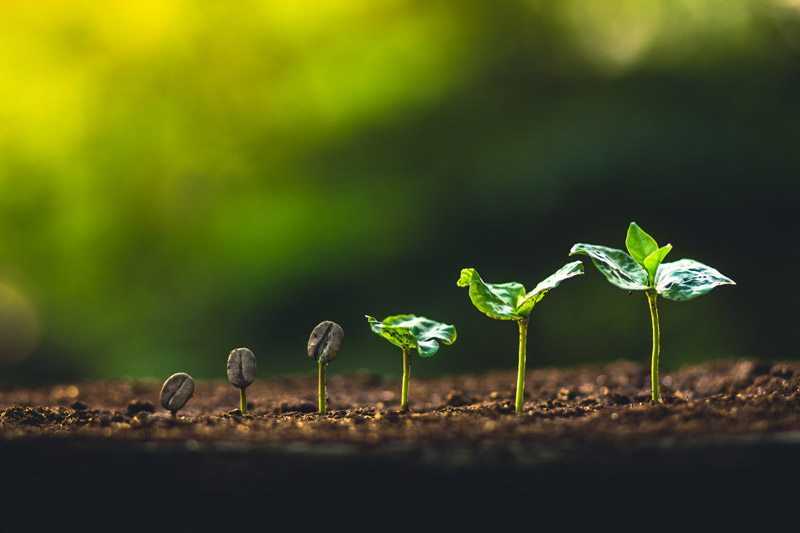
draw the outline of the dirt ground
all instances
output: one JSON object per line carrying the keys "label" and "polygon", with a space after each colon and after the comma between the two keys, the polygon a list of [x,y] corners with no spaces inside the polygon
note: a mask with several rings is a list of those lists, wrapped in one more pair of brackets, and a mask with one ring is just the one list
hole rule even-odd
{"label": "dirt ground", "polygon": [[529,371],[524,414],[513,414],[513,372],[427,380],[411,378],[411,412],[398,413],[399,383],[372,375],[330,376],[328,389],[330,412],[322,417],[315,413],[315,384],[311,378],[280,378],[259,380],[249,388],[250,414],[238,414],[238,392],[225,382],[198,382],[194,396],[175,419],[158,405],[159,383],[146,381],[76,383],[36,389],[0,390],[0,470],[18,482],[106,486],[120,485],[115,468],[126,472],[125,487],[154,487],[158,479],[189,482],[198,491],[217,492],[254,484],[263,492],[273,487],[302,486],[320,477],[343,479],[352,484],[388,483],[426,488],[510,485],[531,487],[531,475],[548,485],[604,481],[610,488],[626,479],[641,483],[649,472],[659,472],[662,480],[690,486],[713,470],[713,482],[723,489],[730,479],[767,475],[779,467],[788,475],[800,471],[800,364],[736,361],[690,367],[662,376],[665,404],[651,405],[646,368],[630,363],[562,370],[549,369]]}
{"label": "dirt ground", "polygon": [[528,374],[524,415],[513,414],[513,374],[498,373],[433,380],[411,380],[411,413],[397,412],[399,384],[370,375],[332,376],[328,385],[330,413],[322,417],[315,413],[315,384],[308,378],[282,378],[258,381],[248,389],[249,414],[239,415],[237,390],[222,382],[201,382],[186,407],[173,419],[158,403],[159,383],[146,381],[66,384],[48,388],[0,391],[0,439],[43,437],[159,441],[231,441],[261,443],[344,443],[370,447],[388,443],[505,442],[514,440],[544,442],[574,438],[585,440],[633,440],[667,435],[679,439],[726,434],[745,434],[800,430],[800,366],[793,364],[764,364],[745,361],[691,367],[663,377],[664,405],[650,404],[648,379],[644,368],[625,362],[598,368],[532,371]]}

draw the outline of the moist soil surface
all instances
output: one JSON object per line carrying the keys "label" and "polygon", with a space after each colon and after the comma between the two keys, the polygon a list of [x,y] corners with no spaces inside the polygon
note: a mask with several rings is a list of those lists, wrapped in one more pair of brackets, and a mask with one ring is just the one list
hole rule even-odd
{"label": "moist soil surface", "polygon": [[238,391],[223,381],[199,382],[191,401],[173,418],[158,403],[160,383],[148,381],[108,381],[0,391],[0,467],[7,478],[22,484],[48,484],[69,488],[157,487],[182,482],[191,490],[208,494],[258,486],[262,494],[305,489],[316,481],[371,485],[377,491],[411,482],[416,490],[436,492],[443,483],[456,491],[488,486],[562,487],[593,480],[611,488],[631,482],[641,485],[653,474],[664,484],[716,483],[719,490],[733,483],[770,483],[776,472],[793,476],[800,472],[800,364],[735,361],[694,366],[662,376],[664,404],[650,404],[648,371],[640,365],[622,362],[600,367],[534,370],[528,373],[524,414],[513,413],[514,373],[506,372],[428,380],[411,378],[411,411],[398,412],[399,382],[372,375],[328,376],[329,414],[316,415],[314,379],[294,377],[257,380],[248,390],[249,414],[242,416],[238,410]]}

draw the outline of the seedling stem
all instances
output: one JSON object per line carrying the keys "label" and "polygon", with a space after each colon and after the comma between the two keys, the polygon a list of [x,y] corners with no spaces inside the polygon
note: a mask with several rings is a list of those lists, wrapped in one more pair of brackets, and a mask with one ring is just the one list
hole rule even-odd
{"label": "seedling stem", "polygon": [[519,350],[518,371],[515,402],[515,410],[517,414],[521,413],[523,409],[525,384],[526,366],[527,339],[528,325],[528,319],[516,320],[519,330]]}
{"label": "seedling stem", "polygon": [[246,391],[244,388],[240,389],[240,411],[242,415],[246,414],[247,412],[247,404]]}
{"label": "seedling stem", "polygon": [[654,290],[649,290],[645,292],[648,302],[651,319],[652,329],[652,344],[651,367],[651,401],[661,403],[662,399],[660,391],[659,363],[660,349],[660,330],[659,317],[657,305],[658,293]]}
{"label": "seedling stem", "polygon": [[409,349],[402,349],[403,363],[402,388],[401,389],[401,405],[400,407],[401,411],[408,411],[408,396],[410,373],[410,358]]}
{"label": "seedling stem", "polygon": [[439,351],[440,343],[451,345],[457,340],[456,328],[451,325],[434,321],[424,317],[407,314],[400,314],[386,317],[382,322],[368,315],[365,316],[372,332],[388,341],[393,345],[401,349],[403,361],[403,372],[402,376],[400,410],[408,412],[408,394],[409,390],[411,350],[415,350],[421,358],[431,358]]}
{"label": "seedling stem", "polygon": [[320,359],[318,362],[318,414],[325,414],[327,410],[326,399],[326,363]]}
{"label": "seedling stem", "polygon": [[634,222],[630,222],[625,241],[627,252],[609,247],[582,243],[574,244],[569,255],[581,254],[589,256],[596,267],[612,285],[627,291],[643,291],[647,299],[651,318],[652,334],[651,377],[651,402],[656,403],[662,402],[659,373],[660,341],[660,328],[657,301],[659,296],[675,301],[688,301],[705,294],[721,285],[736,285],[734,281],[713,268],[691,259],[682,259],[674,262],[664,263],[664,259],[672,249],[672,245],[659,246],[657,241]]}

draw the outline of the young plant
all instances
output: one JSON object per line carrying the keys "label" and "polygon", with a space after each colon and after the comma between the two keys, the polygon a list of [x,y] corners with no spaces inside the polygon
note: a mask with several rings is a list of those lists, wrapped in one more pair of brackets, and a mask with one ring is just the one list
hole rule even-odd
{"label": "young plant", "polygon": [[183,373],[175,373],[168,378],[164,383],[160,392],[160,402],[163,407],[171,412],[173,418],[175,418],[177,411],[183,407],[193,395],[195,386],[193,378],[189,374]]}
{"label": "young plant", "polygon": [[254,354],[249,348],[237,348],[230,352],[227,362],[227,376],[230,384],[239,389],[240,395],[240,413],[244,416],[247,412],[247,405],[246,388],[255,380],[256,366],[256,359]]}
{"label": "young plant", "polygon": [[318,414],[325,414],[327,410],[326,375],[326,370],[327,364],[335,358],[342,345],[344,334],[343,328],[337,323],[330,321],[323,321],[312,330],[307,346],[307,354],[317,362],[318,372]]}
{"label": "young plant", "polygon": [[538,284],[532,291],[528,292],[522,284],[515,282],[492,284],[485,283],[474,268],[463,268],[456,284],[460,287],[469,287],[469,295],[474,307],[492,319],[516,321],[519,333],[518,368],[515,401],[515,411],[521,414],[523,406],[526,368],[527,338],[529,316],[536,305],[551,290],[556,287],[563,281],[572,277],[583,274],[583,265],[579,260],[565,265],[553,274]]}
{"label": "young plant", "polygon": [[651,398],[653,402],[661,402],[659,370],[660,342],[660,328],[657,301],[659,295],[669,300],[680,301],[690,300],[704,294],[721,285],[735,285],[734,281],[713,268],[690,259],[683,259],[669,263],[662,262],[673,247],[669,244],[660,247],[656,240],[635,223],[631,221],[626,238],[626,247],[629,253],[608,247],[588,244],[574,244],[569,255],[581,254],[589,256],[596,267],[611,284],[628,291],[644,291],[647,300],[651,318],[652,336],[651,371]]}
{"label": "young plant", "polygon": [[408,314],[403,314],[386,317],[382,322],[366,314],[366,318],[372,331],[401,349],[402,353],[403,367],[400,410],[408,411],[408,396],[410,373],[410,351],[416,349],[420,357],[427,358],[431,357],[437,353],[441,342],[447,345],[451,345],[456,341],[457,335],[456,328],[452,325],[437,322],[429,319]]}

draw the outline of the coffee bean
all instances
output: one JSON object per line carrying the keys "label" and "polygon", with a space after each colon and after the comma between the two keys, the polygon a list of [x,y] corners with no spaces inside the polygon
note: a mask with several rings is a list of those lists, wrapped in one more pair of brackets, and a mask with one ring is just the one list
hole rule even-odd
{"label": "coffee bean", "polygon": [[342,345],[344,334],[343,328],[337,323],[330,321],[323,321],[314,328],[309,338],[307,350],[308,356],[318,361],[325,363],[332,361],[336,356]]}
{"label": "coffee bean", "polygon": [[183,407],[192,396],[194,392],[194,381],[192,377],[185,373],[175,373],[168,378],[163,384],[160,395],[160,401],[162,406],[166,409],[174,413]]}
{"label": "coffee bean", "polygon": [[227,363],[227,376],[230,383],[235,387],[243,389],[249,386],[255,380],[256,364],[256,359],[254,354],[249,348],[237,348],[230,352]]}

